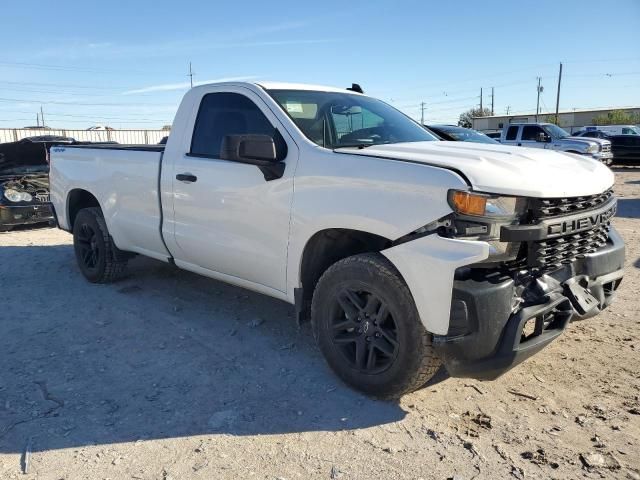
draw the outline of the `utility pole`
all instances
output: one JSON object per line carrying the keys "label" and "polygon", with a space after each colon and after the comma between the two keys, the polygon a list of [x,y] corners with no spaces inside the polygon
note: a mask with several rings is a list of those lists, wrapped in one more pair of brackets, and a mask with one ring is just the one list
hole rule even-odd
{"label": "utility pole", "polygon": [[556,106],[555,115],[555,123],[558,124],[559,108],[560,92],[561,86],[562,70],[563,66],[560,62],[559,71],[558,81],[557,94]]}
{"label": "utility pole", "polygon": [[538,122],[539,109],[540,95],[541,91],[543,91],[543,87],[541,87],[541,77],[537,77],[538,82],[537,85],[537,99],[536,114],[535,119],[536,117],[536,122]]}
{"label": "utility pole", "polygon": [[42,127],[45,127],[45,122],[43,110],[43,108],[41,105],[40,110],[40,114],[42,122]]}
{"label": "utility pole", "polygon": [[421,125],[424,125],[424,116],[425,106],[425,102],[421,102],[420,107],[421,105]]}
{"label": "utility pole", "polygon": [[482,113],[483,109],[483,89],[481,86],[480,93],[480,110]]}
{"label": "utility pole", "polygon": [[493,117],[494,113],[494,87],[491,87],[491,114]]}
{"label": "utility pole", "polygon": [[189,72],[188,76],[190,77],[190,87],[193,88],[193,75],[194,75],[192,71],[192,64],[193,63],[189,62]]}

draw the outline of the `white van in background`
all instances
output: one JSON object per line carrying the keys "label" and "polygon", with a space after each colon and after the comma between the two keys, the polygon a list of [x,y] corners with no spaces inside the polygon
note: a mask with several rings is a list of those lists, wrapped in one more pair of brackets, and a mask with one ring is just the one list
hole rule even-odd
{"label": "white van in background", "polygon": [[588,131],[599,130],[604,132],[609,135],[640,135],[640,127],[632,125],[601,125],[597,126],[585,126],[584,129]]}

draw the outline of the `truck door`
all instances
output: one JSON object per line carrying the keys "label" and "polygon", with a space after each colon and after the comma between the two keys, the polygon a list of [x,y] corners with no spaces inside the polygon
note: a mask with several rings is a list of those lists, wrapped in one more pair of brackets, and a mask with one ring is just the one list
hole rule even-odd
{"label": "truck door", "polygon": [[[286,271],[290,213],[293,191],[293,175],[298,157],[297,146],[264,101],[247,87],[227,87],[223,90],[204,94],[192,114],[195,118],[182,152],[167,151],[165,155],[175,155],[172,159],[164,158],[171,169],[173,212],[168,212],[163,231],[166,237],[173,235],[173,241],[167,242],[178,266],[205,274],[209,272],[221,274],[226,281],[247,281],[284,292],[286,288]],[[287,149],[284,176],[269,181],[257,166],[220,158],[221,143],[226,135],[259,134],[274,135],[276,128],[285,139]]]}
{"label": "truck door", "polygon": [[520,139],[518,145],[531,148],[548,148],[549,143],[543,142],[538,141],[538,137],[541,133],[546,135],[546,132],[538,125],[523,125],[520,134]]}

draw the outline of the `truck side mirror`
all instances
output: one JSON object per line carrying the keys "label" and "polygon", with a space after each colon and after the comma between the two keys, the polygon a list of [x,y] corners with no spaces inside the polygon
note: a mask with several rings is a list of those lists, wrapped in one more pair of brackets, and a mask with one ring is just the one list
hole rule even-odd
{"label": "truck side mirror", "polygon": [[549,135],[543,132],[539,132],[536,137],[536,141],[539,142],[546,143],[550,141],[550,139]]}
{"label": "truck side mirror", "polygon": [[221,146],[220,158],[223,159],[236,161],[244,163],[258,164],[266,164],[278,161],[275,142],[271,136],[265,135],[244,134],[242,135],[228,135],[224,137]]}
{"label": "truck side mirror", "polygon": [[267,181],[282,177],[286,166],[282,160],[286,157],[287,151],[286,143],[277,130],[275,132],[275,138],[269,135],[255,134],[228,135],[223,138],[220,153],[220,158],[226,160],[255,165],[263,172],[264,176]]}

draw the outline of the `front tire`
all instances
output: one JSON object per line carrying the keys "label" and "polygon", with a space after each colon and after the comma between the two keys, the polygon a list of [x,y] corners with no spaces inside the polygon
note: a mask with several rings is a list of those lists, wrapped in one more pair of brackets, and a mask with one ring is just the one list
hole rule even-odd
{"label": "front tire", "polygon": [[350,257],[337,262],[326,271],[320,279],[314,293],[312,304],[312,326],[316,340],[329,365],[338,376],[349,385],[367,394],[383,398],[396,398],[420,388],[435,374],[441,364],[433,349],[430,336],[421,322],[412,297],[407,286],[394,266],[380,254],[363,254]]}
{"label": "front tire", "polygon": [[78,213],[73,226],[74,249],[78,265],[85,278],[92,283],[110,283],[123,276],[127,263],[127,257],[115,245],[109,233],[101,211],[98,207],[84,208]]}

